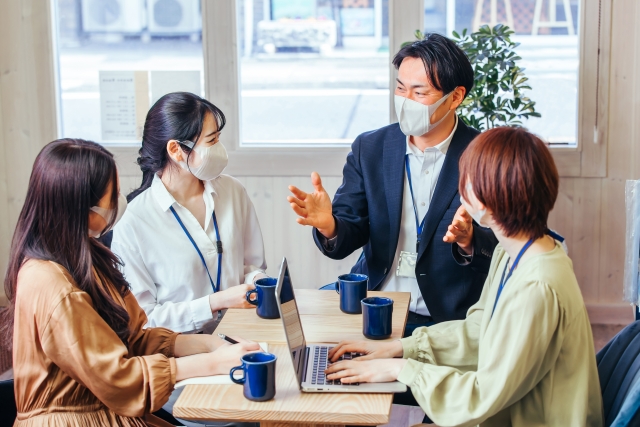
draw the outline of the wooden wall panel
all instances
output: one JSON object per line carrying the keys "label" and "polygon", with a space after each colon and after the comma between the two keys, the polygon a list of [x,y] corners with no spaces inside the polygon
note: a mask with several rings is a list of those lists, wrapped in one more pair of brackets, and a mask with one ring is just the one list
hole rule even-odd
{"label": "wooden wall panel", "polygon": [[612,44],[611,55],[609,124],[608,177],[602,180],[602,197],[601,201],[602,221],[600,240],[601,246],[598,302],[603,304],[608,303],[620,303],[622,299],[622,285],[624,270],[625,236],[625,202],[624,189],[626,179],[640,179],[640,124],[639,107],[640,97],[637,92],[640,88],[640,33],[637,26],[640,21],[640,5],[634,0],[621,0],[614,2],[612,32],[611,36]]}
{"label": "wooden wall panel", "polygon": [[[0,96],[0,220],[0,271],[3,278],[7,261],[10,242],[16,221],[23,204],[32,165],[37,154],[45,144],[56,138],[57,126],[53,60],[53,52],[51,42],[50,2],[44,2],[33,0],[3,1],[0,16]],[[4,297],[4,286],[0,292],[0,297]]]}

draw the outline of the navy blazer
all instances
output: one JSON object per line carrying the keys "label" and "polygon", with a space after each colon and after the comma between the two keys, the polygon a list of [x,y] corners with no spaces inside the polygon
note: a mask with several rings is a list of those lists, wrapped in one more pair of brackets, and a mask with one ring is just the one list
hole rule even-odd
{"label": "navy blazer", "polygon": [[[337,227],[337,238],[331,251],[326,248],[316,228],[313,233],[316,244],[325,255],[333,259],[343,259],[363,246],[363,254],[351,271],[369,275],[369,290],[378,289],[388,274],[395,274],[394,259],[400,231],[405,177],[404,157],[406,153],[406,138],[397,123],[358,136],[354,142],[343,170],[343,181],[333,200],[333,212]],[[478,301],[489,269],[491,257],[497,241],[492,232],[474,224],[474,255],[470,264],[464,265],[461,259],[457,258],[457,246],[443,242],[443,238],[460,204],[458,189],[458,165],[461,154],[478,132],[458,120],[458,125],[448,149],[426,218],[416,265],[416,277],[422,295],[434,321],[438,322],[464,318],[469,307]]]}

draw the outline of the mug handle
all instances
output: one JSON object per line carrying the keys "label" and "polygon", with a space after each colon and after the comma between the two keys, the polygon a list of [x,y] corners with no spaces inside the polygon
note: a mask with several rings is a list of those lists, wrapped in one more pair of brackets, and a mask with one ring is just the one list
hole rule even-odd
{"label": "mug handle", "polygon": [[[244,373],[243,366],[236,366],[231,369],[229,374],[230,376],[231,381],[235,383],[236,384],[240,384],[240,385],[244,384],[246,379],[244,375]],[[242,378],[238,379],[234,378],[234,373],[238,370],[242,370],[243,374]]]}
{"label": "mug handle", "polygon": [[336,282],[335,283],[335,289],[336,293],[340,294],[340,282],[338,281]]}
{"label": "mug handle", "polygon": [[[258,300],[257,289],[255,289],[248,291],[246,294],[246,301],[251,304],[255,306],[258,306]],[[256,297],[255,300],[251,300],[251,295],[254,294],[255,294]]]}

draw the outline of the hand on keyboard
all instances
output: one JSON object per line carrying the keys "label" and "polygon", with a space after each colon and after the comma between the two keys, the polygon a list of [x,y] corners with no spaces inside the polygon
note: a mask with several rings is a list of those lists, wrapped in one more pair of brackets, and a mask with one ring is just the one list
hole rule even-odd
{"label": "hand on keyboard", "polygon": [[403,348],[400,340],[384,342],[358,341],[344,341],[332,348],[328,355],[329,359],[333,362],[337,362],[342,355],[348,353],[357,353],[361,360],[382,359],[401,357],[403,356]]}
{"label": "hand on keyboard", "polygon": [[[313,369],[311,381],[312,385],[346,385],[355,386],[360,384],[358,383],[346,383],[342,384],[340,380],[328,380],[325,375],[325,371],[331,363],[328,358],[328,353],[331,347],[316,347],[313,357]],[[362,355],[358,353],[345,353],[340,356],[339,360],[351,360]]]}
{"label": "hand on keyboard", "polygon": [[397,380],[402,369],[407,363],[407,359],[386,359],[360,360],[343,360],[330,364],[323,373],[327,380],[338,381],[343,385],[356,383],[371,382],[389,382]]}

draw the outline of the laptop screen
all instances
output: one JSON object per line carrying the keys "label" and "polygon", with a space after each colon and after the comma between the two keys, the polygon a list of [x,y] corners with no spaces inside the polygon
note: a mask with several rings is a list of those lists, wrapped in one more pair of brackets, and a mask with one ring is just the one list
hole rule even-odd
{"label": "laptop screen", "polygon": [[300,383],[301,383],[304,369],[304,363],[306,350],[306,346],[300,318],[286,259],[284,259],[282,264],[277,286],[279,290],[280,306],[280,310],[286,337],[292,357],[293,365]]}

